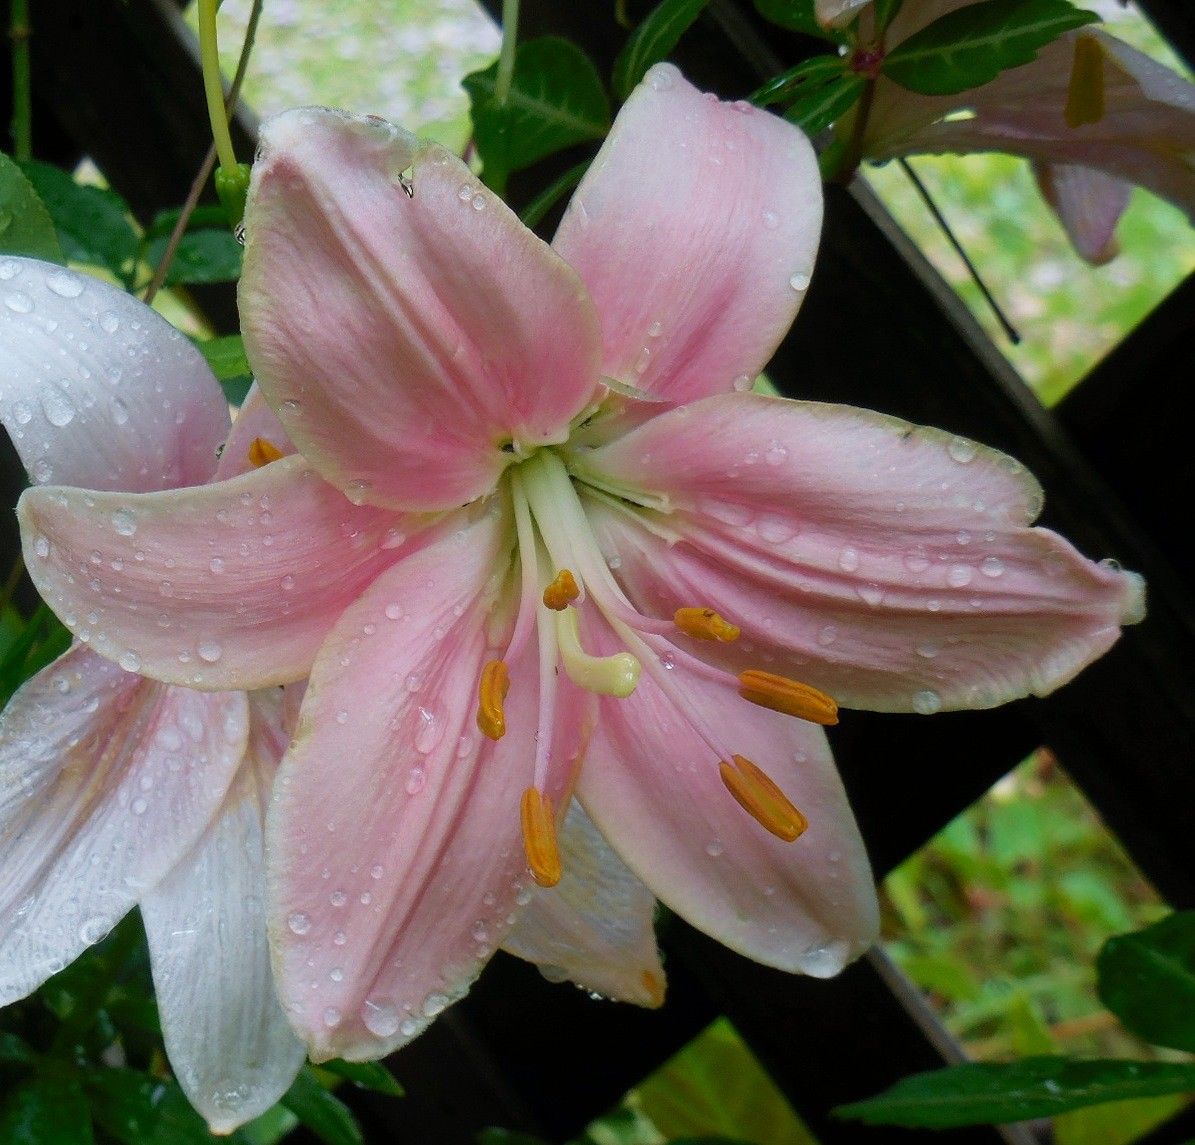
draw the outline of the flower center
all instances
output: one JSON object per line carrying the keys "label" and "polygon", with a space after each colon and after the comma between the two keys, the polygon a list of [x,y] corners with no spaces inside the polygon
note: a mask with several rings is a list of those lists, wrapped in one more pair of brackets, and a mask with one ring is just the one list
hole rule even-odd
{"label": "flower center", "polygon": [[[832,699],[811,686],[752,668],[735,675],[709,664],[675,642],[678,633],[703,641],[731,643],[739,638],[739,628],[710,608],[692,604],[677,608],[671,620],[646,616],[633,607],[602,555],[568,466],[552,449],[541,449],[508,471],[522,580],[521,601],[504,659],[487,662],[480,677],[477,723],[484,735],[496,740],[506,733],[503,704],[510,685],[506,663],[521,652],[536,632],[540,659],[540,698],[533,783],[524,793],[521,812],[526,858],[534,880],[544,886],[556,885],[562,873],[555,828],[564,807],[554,807],[547,792],[559,666],[576,686],[603,696],[626,698],[634,692],[644,671],[708,748],[730,795],[766,829],[786,841],[796,840],[808,825],[806,819],[764,770],[725,743],[696,699],[680,682],[677,666],[733,688],[748,702],[819,724],[837,723],[837,707]],[[600,639],[611,632],[622,647],[612,654],[596,655],[584,648],[583,638]]]}

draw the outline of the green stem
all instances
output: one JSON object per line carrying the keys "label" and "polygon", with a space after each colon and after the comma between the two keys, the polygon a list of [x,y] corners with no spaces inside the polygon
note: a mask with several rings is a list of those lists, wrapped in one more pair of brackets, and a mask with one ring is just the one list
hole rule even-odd
{"label": "green stem", "polygon": [[519,8],[519,0],[503,0],[502,13],[502,41],[495,82],[495,100],[499,106],[505,106],[512,86],[518,28]]}
{"label": "green stem", "polygon": [[32,159],[32,127],[30,56],[30,28],[28,0],[11,0],[9,36],[11,41],[13,85],[12,99],[13,107],[11,129],[14,146],[14,157],[19,162],[26,162]]}
{"label": "green stem", "polygon": [[868,78],[855,109],[855,116],[852,124],[851,133],[837,171],[834,176],[834,180],[844,186],[848,185],[853,177],[862,159],[865,134],[875,95],[876,82],[875,78]]}
{"label": "green stem", "polygon": [[25,571],[25,567],[22,554],[18,554],[13,566],[0,591],[0,615],[10,606],[13,595]]}
{"label": "green stem", "polygon": [[68,1056],[95,1022],[113,987],[123,972],[141,937],[141,931],[134,918],[126,917],[114,930],[107,942],[102,958],[94,959],[94,972],[88,980],[86,990],[77,997],[70,1013],[62,1022],[52,1042],[50,1053],[60,1056]]}
{"label": "green stem", "polygon": [[213,136],[222,169],[232,177],[237,168],[237,161],[231,138],[222,89],[216,23],[218,0],[199,0],[198,8],[201,59],[205,94]]}

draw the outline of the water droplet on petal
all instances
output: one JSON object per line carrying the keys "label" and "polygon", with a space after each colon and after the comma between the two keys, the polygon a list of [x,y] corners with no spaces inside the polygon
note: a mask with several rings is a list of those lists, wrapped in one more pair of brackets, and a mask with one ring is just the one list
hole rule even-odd
{"label": "water droplet on petal", "polygon": [[857,550],[850,547],[844,547],[839,554],[838,563],[841,570],[845,572],[853,572],[857,570],[859,566],[860,560]]}
{"label": "water droplet on petal", "polygon": [[347,901],[347,894],[342,890],[338,890],[331,893],[329,901],[333,907],[342,907]]}
{"label": "water droplet on petal", "polygon": [[942,706],[942,700],[938,693],[932,690],[926,689],[915,693],[912,703],[915,712],[924,715],[930,715],[939,711]]}
{"label": "water droplet on petal", "polygon": [[136,533],[137,525],[135,514],[130,509],[119,509],[112,513],[110,520],[115,532],[122,536],[131,536]]}
{"label": "water droplet on petal", "polygon": [[826,646],[833,644],[837,636],[837,628],[833,625],[825,625],[819,631],[817,637],[817,641],[819,645]]}
{"label": "water droplet on petal", "polygon": [[104,311],[99,317],[99,323],[102,330],[106,333],[110,334],[114,333],[119,329],[120,323],[120,319],[118,315],[110,311]]}
{"label": "water droplet on petal", "polygon": [[979,567],[982,574],[987,577],[992,578],[998,578],[1004,573],[1004,566],[1003,562],[999,557],[993,556],[988,556],[982,560]]}
{"label": "water droplet on petal", "polygon": [[705,849],[706,854],[715,858],[721,855],[724,850],[723,844],[717,840],[712,840],[706,844]]}
{"label": "water droplet on petal", "polygon": [[972,581],[974,573],[972,568],[967,565],[953,565],[947,574],[947,583],[952,587],[959,588],[964,587]]}
{"label": "water droplet on petal", "polygon": [[371,1033],[378,1037],[385,1038],[391,1037],[399,1030],[400,1024],[399,1012],[395,1006],[385,1002],[366,1000],[361,1011],[362,1022]]}
{"label": "water droplet on petal", "polygon": [[950,439],[947,448],[949,456],[955,461],[961,464],[967,464],[974,460],[978,451],[977,444],[961,436],[955,436]]}
{"label": "water droplet on petal", "polygon": [[222,646],[217,642],[213,640],[203,640],[198,643],[196,647],[196,651],[199,657],[206,662],[210,663],[214,663],[219,660],[222,654]]}
{"label": "water droplet on petal", "polygon": [[83,291],[84,283],[79,276],[67,270],[57,270],[47,276],[46,285],[53,292],[61,297],[70,299],[78,297]]}
{"label": "water droplet on petal", "polygon": [[323,1023],[329,1028],[334,1028],[340,1024],[342,1020],[342,1014],[340,1010],[334,1007],[327,1007],[323,1013]]}
{"label": "water droplet on petal", "polygon": [[30,313],[34,307],[33,301],[30,296],[21,291],[12,291],[5,294],[4,299],[5,304],[12,312],[25,314]]}
{"label": "water droplet on petal", "polygon": [[796,291],[803,291],[809,287],[811,275],[805,271],[799,271],[792,274],[789,279],[789,284],[792,289]]}
{"label": "water droplet on petal", "polygon": [[118,659],[118,663],[121,668],[128,672],[137,672],[141,666],[141,661],[139,656],[136,652],[130,651],[126,651],[121,653]]}
{"label": "water droplet on petal", "polygon": [[445,1010],[451,1002],[448,996],[442,993],[432,993],[427,996],[422,1005],[422,1012],[425,1017],[430,1018],[434,1018]]}
{"label": "water droplet on petal", "polygon": [[41,393],[40,400],[44,414],[51,425],[61,428],[69,424],[74,418],[76,414],[76,408],[62,389],[55,385],[47,385]]}
{"label": "water droplet on petal", "polygon": [[300,912],[292,912],[287,919],[287,924],[292,933],[300,936],[308,933],[311,928],[311,919],[306,913]]}

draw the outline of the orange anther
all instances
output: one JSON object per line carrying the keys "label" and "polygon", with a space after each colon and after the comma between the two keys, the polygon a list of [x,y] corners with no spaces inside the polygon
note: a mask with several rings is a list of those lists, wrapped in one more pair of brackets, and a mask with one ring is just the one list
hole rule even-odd
{"label": "orange anther", "polygon": [[562,868],[551,801],[536,788],[528,787],[523,794],[521,804],[521,818],[526,859],[533,878],[538,885],[546,887],[555,886],[561,878]]}
{"label": "orange anther", "polygon": [[641,975],[641,982],[649,997],[652,1006],[657,1007],[663,1005],[665,994],[665,987],[663,982],[657,974],[650,970],[644,970]]}
{"label": "orange anther", "polygon": [[546,607],[555,611],[561,611],[580,596],[580,591],[574,576],[568,568],[560,570],[552,582],[545,589],[543,595],[543,602]]}
{"label": "orange anther", "polygon": [[760,706],[822,725],[835,725],[838,721],[838,706],[833,699],[816,688],[788,678],[759,670],[747,670],[739,674],[740,695],[745,699]]}
{"label": "orange anther", "polygon": [[796,840],[808,828],[808,821],[767,774],[746,757],[737,754],[732,757],[732,762],[720,761],[719,768],[723,782],[737,802],[770,833],[788,842]]}
{"label": "orange anther", "polygon": [[280,459],[284,456],[283,452],[267,439],[259,436],[253,439],[248,449],[248,460],[254,467],[259,468]]}
{"label": "orange anther", "polygon": [[700,639],[730,642],[737,640],[740,634],[740,628],[728,622],[712,609],[700,607],[683,607],[675,611],[674,620],[675,626],[687,635]]}
{"label": "orange anther", "polygon": [[479,704],[477,714],[477,724],[482,733],[492,740],[499,740],[506,732],[503,704],[509,690],[509,676],[506,664],[501,660],[492,660],[484,666],[479,685]]}

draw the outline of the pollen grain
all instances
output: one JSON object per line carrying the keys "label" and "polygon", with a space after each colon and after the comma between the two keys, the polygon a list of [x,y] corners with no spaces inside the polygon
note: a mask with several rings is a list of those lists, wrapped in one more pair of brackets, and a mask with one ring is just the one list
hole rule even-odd
{"label": "pollen grain", "polygon": [[788,842],[796,840],[808,828],[808,820],[766,773],[746,757],[736,754],[730,762],[720,760],[719,767],[721,778],[732,796],[753,818],[772,834]]}
{"label": "pollen grain", "polygon": [[832,698],[812,686],[772,673],[751,669],[739,674],[740,695],[745,699],[760,706],[822,725],[838,724],[838,705]]}
{"label": "pollen grain", "polygon": [[680,631],[694,638],[724,642],[732,642],[738,639],[741,628],[728,622],[712,609],[701,607],[681,607],[674,612],[674,623]]}

